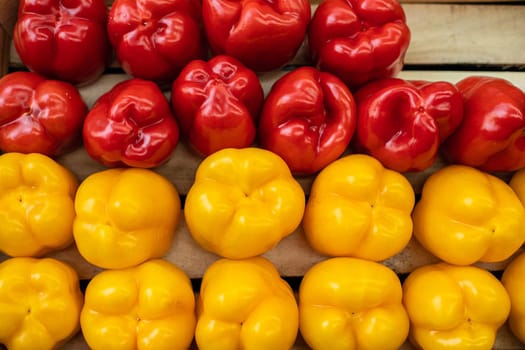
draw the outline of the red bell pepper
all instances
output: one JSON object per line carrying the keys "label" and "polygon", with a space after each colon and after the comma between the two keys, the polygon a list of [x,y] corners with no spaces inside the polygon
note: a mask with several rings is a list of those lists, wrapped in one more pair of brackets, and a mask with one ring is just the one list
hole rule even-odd
{"label": "red bell pepper", "polygon": [[80,133],[87,111],[87,107],[75,86],[64,81],[54,80],[49,80],[38,74],[31,72],[14,72],[0,78],[0,150],[4,152],[41,153],[50,156],[56,156],[68,151],[71,147],[79,145]]}
{"label": "red bell pepper", "polygon": [[358,114],[356,135],[353,140],[356,150],[372,155],[380,161],[387,167],[398,172],[421,171],[431,166],[436,159],[439,146],[460,124],[463,116],[463,106],[461,96],[455,85],[447,82],[412,82],[394,78],[385,78],[368,83],[355,93]]}
{"label": "red bell pepper", "polygon": [[451,163],[458,163],[476,167],[485,171],[512,171],[525,167],[525,94],[521,89],[504,79],[485,76],[471,76],[460,81],[456,84],[463,97],[465,110],[463,121],[457,130],[447,139],[442,148],[445,159]]}
{"label": "red bell pepper", "polygon": [[253,143],[256,133],[255,123],[258,118],[264,97],[262,86],[257,75],[237,60],[229,56],[222,55],[214,57],[207,62],[200,60],[191,61],[182,71],[172,85],[171,101],[174,113],[180,125],[182,133],[196,150],[205,156],[224,148],[241,148],[249,146]]}
{"label": "red bell pepper", "polygon": [[303,66],[288,73],[275,82],[264,103],[258,127],[258,140],[263,147],[281,156],[294,174],[310,174],[318,171],[340,156],[346,149],[355,131],[357,115],[355,102],[352,94],[343,82],[335,76],[329,73],[319,71],[312,67]]}
{"label": "red bell pepper", "polygon": [[83,140],[86,151],[92,158],[109,167],[126,166],[144,168],[153,168],[167,161],[178,143],[179,137],[179,129],[166,98],[158,86],[153,82],[137,78],[133,78],[119,83],[99,98],[87,115],[83,127]]}
{"label": "red bell pepper", "polygon": [[17,20],[14,31],[14,45],[23,63],[31,70],[49,78],[63,80],[76,84],[86,83],[97,79],[102,73],[110,58],[111,50],[106,33],[107,9],[104,0],[89,0],[77,1],[55,0],[20,0]]}
{"label": "red bell pepper", "polygon": [[125,72],[135,77],[162,82],[171,82],[183,67],[191,60],[201,58],[205,56],[204,37],[201,27],[201,6],[199,0],[174,0],[170,1],[160,0],[115,0],[110,9],[107,29],[111,43],[115,49],[117,58]]}
{"label": "red bell pepper", "polygon": [[407,25],[404,11],[397,0],[324,0],[315,11],[310,24],[308,34],[308,40],[312,58],[321,70],[330,72],[338,76],[352,89],[356,88],[371,80],[375,79],[395,76],[402,68],[404,64],[404,57],[410,41],[410,31]]}
{"label": "red bell pepper", "polygon": [[256,71],[267,71],[281,67],[290,61],[295,55],[305,38],[311,15],[310,0],[255,0],[251,1],[211,0],[203,0],[203,24],[208,42],[214,54],[227,54],[240,60],[243,64]]}

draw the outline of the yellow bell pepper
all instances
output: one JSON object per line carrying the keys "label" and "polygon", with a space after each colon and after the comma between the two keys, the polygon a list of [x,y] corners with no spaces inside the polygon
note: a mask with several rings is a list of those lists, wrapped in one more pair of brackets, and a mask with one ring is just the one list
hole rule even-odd
{"label": "yellow bell pepper", "polygon": [[412,221],[411,214],[415,201],[415,195],[410,183],[404,176],[397,172],[384,168],[379,161],[369,155],[354,154],[336,160],[321,171],[315,179],[305,211],[303,226],[306,237],[311,247],[322,254],[330,256],[351,256],[376,261],[384,260],[400,252],[408,243],[412,235]]}
{"label": "yellow bell pepper", "polygon": [[515,258],[511,262],[505,269],[501,280],[509,295],[511,302],[511,309],[509,319],[508,318],[509,327],[512,332],[521,342],[525,344],[525,265],[525,253],[522,253]]}
{"label": "yellow bell pepper", "polygon": [[445,262],[458,265],[468,265],[478,262],[496,262],[505,260],[518,250],[525,240],[525,210],[522,204],[510,186],[499,178],[471,167],[460,165],[449,165],[432,174],[424,183],[421,200],[416,204],[413,215],[415,237],[427,250]]}
{"label": "yellow bell pepper", "polygon": [[180,217],[181,205],[178,193],[174,185],[165,178],[152,170],[135,168],[105,170],[90,175],[80,184],[75,199],[76,216],[73,228],[74,238],[80,254],[91,264],[104,268],[124,268],[137,265],[149,259],[162,257],[169,249]]}
{"label": "yellow bell pepper", "polygon": [[226,258],[239,259],[261,255],[275,246],[285,237],[291,234],[300,224],[304,212],[305,196],[303,189],[293,177],[286,163],[277,155],[269,151],[257,148],[245,148],[243,149],[225,149],[218,151],[204,159],[197,169],[194,183],[190,189],[186,199],[184,214],[189,231],[197,243],[205,249]]}
{"label": "yellow bell pepper", "polygon": [[179,268],[173,264],[160,259],[154,259],[126,269],[104,271],[95,276],[88,284],[85,294],[85,303],[81,312],[80,321],[83,335],[90,348],[94,350],[133,350],[137,349],[166,350],[188,349],[192,341],[196,322],[195,309],[195,298],[189,277]]}
{"label": "yellow bell pepper", "polygon": [[397,275],[387,267],[376,262],[350,257],[329,258],[316,264],[305,274],[299,289],[300,332],[307,343],[312,349],[321,350],[355,349],[366,350],[380,350],[397,349],[406,341],[409,329],[409,320],[402,303],[402,290],[401,283]]}
{"label": "yellow bell pepper", "polygon": [[79,286],[79,280],[76,271],[68,265],[55,259],[45,258],[16,257],[4,261],[0,265],[0,344],[4,344],[9,350],[36,349],[42,350],[57,349],[79,331],[79,317],[83,301],[83,296]]}
{"label": "yellow bell pepper", "polygon": [[289,285],[280,277],[278,272],[271,262],[260,256],[243,260],[220,259],[208,267],[204,275],[197,303],[198,320],[195,333],[195,339],[199,349],[204,350],[258,350],[279,350],[290,349],[294,344],[298,331],[298,310],[296,300],[293,292]]}
{"label": "yellow bell pepper", "polygon": [[444,263],[422,266],[410,273],[403,285],[403,301],[411,322],[409,340],[419,348],[435,350],[455,349],[462,350],[487,350],[492,349],[498,328],[507,320],[510,309],[510,299],[504,287],[496,277],[486,270],[473,266],[457,266]]}
{"label": "yellow bell pepper", "polygon": [[52,159],[42,154],[36,154],[7,153],[0,156],[0,251],[10,256],[38,257],[48,252],[65,248],[73,242],[72,226],[75,215],[73,202],[78,183],[76,179],[72,173]]}
{"label": "yellow bell pepper", "polygon": [[525,204],[525,168],[523,169],[518,171],[514,173],[509,182],[510,187],[511,187],[518,197],[522,203],[523,204]]}

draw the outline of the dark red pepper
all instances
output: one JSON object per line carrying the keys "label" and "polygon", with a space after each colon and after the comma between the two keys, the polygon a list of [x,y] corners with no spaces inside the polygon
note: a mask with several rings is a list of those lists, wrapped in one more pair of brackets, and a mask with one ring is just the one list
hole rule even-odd
{"label": "dark red pepper", "polygon": [[321,72],[314,68],[305,66],[294,70],[284,75],[274,84],[265,101],[259,122],[258,139],[262,147],[276,153],[284,159],[294,174],[310,174],[318,171],[340,156],[346,149],[354,133],[356,124],[356,106],[351,92],[341,80],[329,73]]}
{"label": "dark red pepper", "polygon": [[262,86],[257,75],[237,60],[229,56],[220,55],[214,57],[207,62],[200,60],[191,61],[182,71],[172,86],[171,102],[175,116],[179,122],[182,133],[196,150],[203,155],[207,155],[224,148],[241,148],[249,146],[253,143],[256,135],[256,124],[264,98]]}
{"label": "dark red pepper", "polygon": [[147,168],[153,168],[167,161],[178,143],[179,137],[179,129],[166,98],[158,86],[150,81],[135,78],[117,84],[113,88],[98,99],[86,117],[83,128],[83,138],[85,149],[92,158],[109,167],[124,166]]}
{"label": "dark red pepper", "polygon": [[80,144],[80,139],[82,124],[87,111],[87,107],[76,87],[67,82],[55,80],[49,80],[40,75],[30,72],[14,72],[0,78],[0,150],[4,152],[41,153],[50,156],[57,156]]}
{"label": "dark red pepper", "polygon": [[243,0],[239,1],[225,0],[203,0],[203,23],[207,39],[214,54],[226,54],[234,57],[250,68],[256,71],[267,71],[279,68],[289,62],[295,55],[305,38],[311,15],[310,1],[306,0]]}
{"label": "dark red pepper", "polygon": [[452,163],[458,163],[476,167],[485,171],[512,171],[517,170],[525,166],[525,95],[522,90],[508,81],[500,78],[484,76],[471,76],[460,81],[456,84],[463,97],[465,111],[463,121],[457,130],[447,139],[442,148],[445,159]]}
{"label": "dark red pepper", "polygon": [[104,0],[20,0],[17,21],[15,26],[13,39],[15,47],[23,63],[31,70],[49,78],[63,80],[76,84],[86,83],[94,80],[102,74],[111,54],[110,45],[106,35],[107,9]]}
{"label": "dark red pepper", "polygon": [[412,82],[394,78],[385,78],[368,83],[355,93],[358,114],[356,135],[353,140],[356,150],[372,155],[383,163],[386,167],[401,172],[425,170],[432,165],[437,156],[440,144],[457,128],[463,117],[463,107],[461,95],[453,84],[446,82]]}
{"label": "dark red pepper", "polygon": [[129,74],[135,77],[162,82],[171,82],[183,67],[191,60],[201,58],[205,56],[204,37],[201,28],[201,5],[199,0],[174,0],[170,1],[160,0],[115,0],[111,6],[107,28],[111,43],[115,49],[117,58],[124,70]]}
{"label": "dark red pepper", "polygon": [[352,89],[356,88],[371,80],[395,76],[402,68],[404,64],[404,57],[410,41],[410,33],[402,6],[395,0],[324,0],[315,11],[310,24],[308,34],[308,40],[312,58],[316,64],[321,70],[330,72],[338,76]]}

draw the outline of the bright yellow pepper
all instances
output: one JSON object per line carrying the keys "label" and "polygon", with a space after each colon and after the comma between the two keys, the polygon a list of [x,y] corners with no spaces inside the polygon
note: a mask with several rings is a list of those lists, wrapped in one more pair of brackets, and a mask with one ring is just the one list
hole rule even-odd
{"label": "bright yellow pepper", "polygon": [[73,235],[72,226],[75,215],[73,202],[78,183],[76,179],[72,173],[52,159],[42,154],[36,154],[7,153],[0,156],[0,250],[10,256],[21,256],[34,257],[41,256],[48,252],[65,248],[73,242]]}
{"label": "bright yellow pepper", "polygon": [[522,204],[510,186],[499,178],[471,167],[460,165],[449,165],[432,174],[424,183],[421,200],[416,204],[413,214],[414,228],[414,235],[423,246],[434,255],[446,262],[458,265],[467,265],[479,262],[496,262],[505,260],[518,250],[525,240],[525,210]]}
{"label": "bright yellow pepper", "polygon": [[253,257],[264,253],[274,247],[285,237],[291,234],[300,224],[304,212],[305,196],[303,189],[293,177],[286,163],[277,155],[269,151],[257,148],[245,148],[243,149],[223,149],[205,158],[197,169],[194,183],[190,189],[186,199],[184,212],[189,231],[197,243],[205,249],[226,258],[239,259]]}
{"label": "bright yellow pepper", "polygon": [[130,268],[117,270],[107,270],[98,274],[89,282],[85,294],[85,303],[81,313],[80,320],[83,335],[90,348],[94,350],[133,350],[137,349],[166,350],[188,349],[192,341],[196,322],[195,309],[195,298],[189,277],[181,269],[169,262],[159,259],[154,259]]}
{"label": "bright yellow pepper", "polygon": [[291,349],[295,341],[298,331],[298,308],[294,294],[288,283],[281,278],[277,270],[271,262],[260,256],[243,260],[220,259],[208,267],[204,275],[197,304],[198,320],[195,335],[196,342],[200,350],[258,350],[278,350]]}
{"label": "bright yellow pepper", "polygon": [[73,228],[74,238],[80,254],[91,264],[104,268],[125,268],[140,264],[148,259],[162,257],[169,249],[180,217],[181,205],[178,193],[174,185],[161,175],[151,170],[134,168],[110,169],[95,173],[89,176],[80,184],[75,199],[76,216]]}
{"label": "bright yellow pepper", "polygon": [[398,349],[407,339],[409,328],[409,320],[402,303],[402,290],[401,283],[397,275],[387,267],[376,262],[355,258],[342,257],[328,259],[314,265],[305,275],[300,285],[299,296],[300,330],[303,337],[310,347],[316,350],[324,349],[329,350],[347,349],[376,350]]}
{"label": "bright yellow pepper", "polygon": [[304,215],[303,226],[307,240],[313,249],[328,256],[351,256],[376,261],[384,260],[400,252],[408,243],[412,235],[412,221],[411,214],[415,201],[414,191],[409,182],[404,176],[397,172],[384,168],[379,161],[368,155],[354,154],[336,160],[321,171],[314,181]]}
{"label": "bright yellow pepper", "polygon": [[515,336],[523,343],[525,344],[525,253],[522,253],[515,258],[511,262],[505,269],[501,280],[509,295],[511,302],[511,308],[510,315],[508,320],[510,329]]}
{"label": "bright yellow pepper", "polygon": [[512,177],[509,182],[510,187],[512,188],[522,203],[523,204],[525,204],[525,168],[514,173]]}
{"label": "bright yellow pepper", "polygon": [[79,286],[79,280],[76,271],[68,265],[60,261],[49,258],[40,259],[25,257],[15,257],[0,263],[0,343],[5,345],[9,350],[36,349],[42,350],[57,349],[79,331],[79,317],[83,301],[83,296]]}
{"label": "bright yellow pepper", "polygon": [[439,350],[451,349],[466,350],[473,350],[492,349],[498,328],[507,320],[510,309],[510,299],[504,287],[496,277],[486,270],[473,266],[457,266],[444,263],[422,266],[415,270],[408,276],[403,285],[403,301],[410,318],[411,324],[409,337],[412,343],[422,349]]}

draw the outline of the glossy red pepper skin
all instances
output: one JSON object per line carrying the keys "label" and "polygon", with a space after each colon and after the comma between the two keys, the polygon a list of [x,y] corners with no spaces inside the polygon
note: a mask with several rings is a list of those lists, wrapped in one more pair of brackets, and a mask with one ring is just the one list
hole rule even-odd
{"label": "glossy red pepper skin", "polygon": [[411,82],[396,78],[385,78],[368,83],[355,93],[358,114],[356,135],[353,139],[356,150],[372,155],[380,161],[387,167],[398,172],[419,171],[426,169],[432,165],[436,158],[440,144],[456,129],[461,122],[463,115],[463,107],[461,95],[453,84],[446,82]]}
{"label": "glossy red pepper skin", "polygon": [[264,103],[258,127],[258,140],[262,147],[276,153],[284,159],[294,174],[311,174],[320,170],[337,158],[346,150],[354,134],[357,118],[355,101],[353,95],[343,82],[332,74],[320,71],[312,67],[305,66],[294,70],[281,77],[272,87]]}
{"label": "glossy red pepper skin", "polygon": [[168,160],[178,143],[179,137],[179,129],[171,110],[168,101],[158,86],[153,82],[137,78],[133,78],[117,84],[98,99],[86,117],[83,127],[83,136],[84,146],[87,152],[92,158],[109,167],[118,167],[123,166],[143,168],[153,168],[162,164]]}
{"label": "glossy red pepper skin", "polygon": [[110,58],[111,50],[106,32],[107,10],[104,0],[20,0],[18,12],[18,19],[15,26],[13,39],[15,47],[23,63],[31,70],[52,79],[64,80],[76,84],[82,84],[96,80],[103,72]]}
{"label": "glossy red pepper skin", "polygon": [[461,94],[455,85],[448,82],[440,81],[407,81],[416,87],[419,91],[424,100],[424,108],[434,119],[437,123],[439,131],[439,136],[440,144],[444,142],[459,126],[463,119],[464,108]]}
{"label": "glossy red pepper skin", "polygon": [[460,81],[456,84],[463,97],[465,110],[463,120],[460,126],[447,140],[442,147],[443,155],[447,161],[472,166],[485,171],[512,171],[525,167],[525,95],[523,91],[508,81],[500,78],[481,76],[470,76]]}
{"label": "glossy red pepper skin", "polygon": [[187,140],[200,154],[205,156],[225,148],[243,148],[252,145],[256,135],[256,124],[264,98],[263,90],[257,74],[231,56],[221,55],[214,57],[207,62],[202,60],[195,60],[186,65],[172,85],[171,103],[175,116],[179,123],[182,134]]}
{"label": "glossy red pepper skin", "polygon": [[107,29],[111,43],[115,50],[117,58],[125,72],[135,77],[160,82],[172,82],[183,66],[193,59],[203,58],[205,53],[203,32],[200,27],[201,15],[201,6],[199,0],[174,0],[170,1],[160,0],[115,0],[110,9]]}
{"label": "glossy red pepper skin", "polygon": [[305,38],[311,15],[310,1],[304,0],[203,0],[203,24],[208,42],[214,54],[225,54],[235,57],[251,69],[259,72],[268,71],[282,67],[294,57]]}
{"label": "glossy red pepper skin", "polygon": [[0,150],[4,152],[41,153],[51,157],[59,155],[80,144],[80,140],[82,125],[88,109],[75,86],[67,82],[55,80],[49,80],[38,74],[31,72],[15,72],[4,76],[0,80]]}
{"label": "glossy red pepper skin", "polygon": [[404,57],[410,41],[411,34],[406,22],[404,10],[396,0],[324,0],[318,7],[312,17],[308,32],[308,41],[312,58],[319,69],[333,73],[342,79],[353,90],[367,82],[376,79],[395,76],[402,68],[404,64]]}

